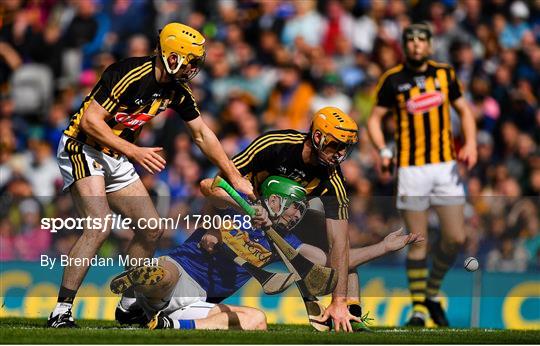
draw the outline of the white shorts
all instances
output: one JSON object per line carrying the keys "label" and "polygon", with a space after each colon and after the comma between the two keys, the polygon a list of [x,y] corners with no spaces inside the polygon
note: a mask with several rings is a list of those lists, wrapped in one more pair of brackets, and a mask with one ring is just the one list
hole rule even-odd
{"label": "white shorts", "polygon": [[431,205],[457,205],[465,203],[465,194],[464,185],[458,171],[458,166],[456,161],[450,161],[448,162],[418,166],[403,167],[398,169],[398,179],[397,198],[396,205],[398,209],[417,211],[424,211]]}
{"label": "white shorts", "polygon": [[216,304],[206,302],[207,295],[203,288],[192,278],[188,274],[178,263],[168,256],[163,256],[164,260],[174,263],[178,269],[180,275],[174,290],[168,298],[162,300],[163,304],[152,304],[146,297],[139,293],[136,293],[137,302],[142,308],[149,319],[153,317],[158,311],[162,311],[174,320],[187,319],[199,319],[206,318],[211,310]]}
{"label": "white shorts", "polygon": [[112,157],[90,146],[76,140],[64,134],[62,137],[58,147],[57,156],[58,163],[64,182],[63,191],[67,190],[75,181],[90,176],[103,176],[105,180],[105,190],[107,193],[119,190],[136,181],[139,177],[130,161],[123,155],[117,158]]}

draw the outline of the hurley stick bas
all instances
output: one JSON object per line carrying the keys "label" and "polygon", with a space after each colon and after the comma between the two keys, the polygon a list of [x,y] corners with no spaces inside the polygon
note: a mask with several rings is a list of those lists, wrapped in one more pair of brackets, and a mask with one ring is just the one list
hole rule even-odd
{"label": "hurley stick bas", "polygon": [[[303,282],[301,281],[295,281],[298,288],[304,303],[305,308],[308,316],[308,320],[311,326],[318,331],[331,331],[332,323],[330,319],[323,321],[322,318],[324,314],[326,309],[324,305],[319,301],[317,297],[309,294]],[[280,249],[274,246],[279,255],[286,266],[290,272],[297,274],[295,269],[285,256],[280,250]]]}

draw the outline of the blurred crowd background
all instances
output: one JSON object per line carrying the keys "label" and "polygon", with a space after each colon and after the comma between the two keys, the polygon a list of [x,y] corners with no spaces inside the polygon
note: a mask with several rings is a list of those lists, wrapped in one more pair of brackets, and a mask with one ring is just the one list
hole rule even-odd
{"label": "blurred crowd background", "polygon": [[[75,216],[70,195],[61,192],[62,180],[56,162],[57,144],[70,118],[107,66],[123,58],[154,54],[158,30],[170,21],[183,22],[201,31],[207,39],[205,69],[190,83],[204,118],[218,136],[228,155],[233,156],[265,130],[291,128],[307,131],[312,112],[324,106],[338,106],[357,120],[361,129],[359,145],[342,167],[351,196],[350,236],[353,246],[363,246],[380,240],[400,223],[392,196],[395,181],[382,179],[377,163],[377,153],[370,144],[364,125],[375,100],[374,89],[382,72],[402,62],[401,32],[411,21],[430,20],[434,30],[434,59],[453,64],[477,121],[479,162],[471,172],[465,173],[468,198],[466,213],[469,238],[462,256],[477,256],[486,270],[519,272],[540,269],[540,40],[540,2],[488,0],[401,1],[397,0],[206,1],[172,0],[2,0],[0,10],[0,260],[37,260],[40,254],[66,254],[79,234],[69,231],[54,233],[40,230],[40,218]],[[163,216],[187,215],[203,208],[197,182],[216,173],[214,168],[192,143],[181,118],[168,110],[145,126],[138,143],[142,146],[164,146],[168,164],[164,171],[154,176],[139,172]],[[100,255],[112,255],[125,248],[132,232],[118,230],[100,250]],[[166,249],[183,240],[188,232],[167,230],[160,249]],[[404,252],[383,258],[383,263],[403,263]],[[390,117],[385,122],[386,137],[391,142],[395,129]],[[459,119],[452,114],[457,147],[461,141]],[[438,221],[432,216],[429,226],[436,240]]]}

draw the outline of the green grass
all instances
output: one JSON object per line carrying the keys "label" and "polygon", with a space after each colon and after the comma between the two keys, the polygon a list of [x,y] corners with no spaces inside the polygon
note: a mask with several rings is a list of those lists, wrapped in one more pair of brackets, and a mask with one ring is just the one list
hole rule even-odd
{"label": "green grass", "polygon": [[501,344],[508,343],[518,344],[523,343],[536,344],[540,339],[540,330],[528,331],[473,329],[419,329],[391,328],[376,328],[374,333],[358,333],[354,334],[332,333],[322,333],[312,330],[310,326],[288,325],[270,325],[266,332],[227,331],[189,331],[167,330],[152,331],[143,329],[125,328],[120,327],[113,321],[79,320],[80,329],[44,329],[45,319],[2,318],[0,322],[0,343],[19,344],[29,343],[80,344],[169,344],[173,343],[192,344],[227,344],[231,343],[238,344],[248,343],[265,344],[324,344],[329,343],[342,344],[380,344],[387,343],[406,344],[442,343],[446,344],[455,343],[467,344],[474,343],[488,344],[493,343]]}

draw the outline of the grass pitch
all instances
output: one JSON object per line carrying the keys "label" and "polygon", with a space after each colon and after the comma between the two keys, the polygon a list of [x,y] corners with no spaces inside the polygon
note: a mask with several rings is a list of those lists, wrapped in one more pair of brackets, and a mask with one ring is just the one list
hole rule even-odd
{"label": "grass pitch", "polygon": [[194,344],[333,344],[382,344],[386,343],[395,344],[440,344],[488,344],[493,343],[502,344],[507,343],[518,344],[523,343],[536,344],[540,338],[540,330],[528,331],[477,329],[416,329],[394,328],[375,328],[373,333],[357,333],[353,334],[335,333],[321,333],[314,330],[309,326],[297,325],[270,325],[266,332],[227,331],[203,331],[197,330],[189,331],[167,330],[150,331],[145,329],[120,327],[115,321],[79,320],[80,329],[44,329],[46,319],[1,318],[0,323],[0,343],[19,344],[37,343],[42,344],[52,343],[57,344]]}

